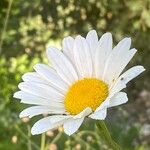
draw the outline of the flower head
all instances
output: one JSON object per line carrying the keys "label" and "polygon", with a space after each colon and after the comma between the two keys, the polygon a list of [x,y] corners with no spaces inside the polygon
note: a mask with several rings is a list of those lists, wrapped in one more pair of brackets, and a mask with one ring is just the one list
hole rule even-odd
{"label": "flower head", "polygon": [[20,117],[31,117],[42,114],[48,114],[48,116],[36,122],[32,128],[32,134],[39,134],[62,125],[66,134],[70,135],[76,132],[86,117],[99,120],[104,120],[106,117],[108,108],[120,105],[127,102],[128,100],[126,93],[120,91],[125,88],[127,83],[145,70],[142,66],[134,66],[122,74],[123,70],[132,58],[136,52],[136,49],[130,49],[131,42],[131,38],[125,38],[118,43],[113,49],[112,44],[112,35],[109,33],[105,33],[99,40],[95,30],[91,30],[85,38],[78,36],[74,38],[70,37],[65,37],[62,43],[62,51],[61,51],[54,47],[49,47],[47,50],[47,55],[51,65],[39,64],[35,65],[34,68],[35,72],[25,73],[22,78],[23,82],[18,85],[20,90],[14,94],[14,97],[20,99],[22,103],[31,104],[32,106],[24,110],[20,113]]}

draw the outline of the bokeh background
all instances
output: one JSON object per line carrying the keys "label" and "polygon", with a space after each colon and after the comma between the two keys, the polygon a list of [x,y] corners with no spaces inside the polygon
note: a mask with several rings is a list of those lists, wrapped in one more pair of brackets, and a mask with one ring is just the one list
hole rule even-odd
{"label": "bokeh background", "polygon": [[129,83],[126,90],[130,101],[126,104],[109,110],[109,115],[107,118],[107,124],[115,140],[126,150],[146,150],[150,149],[150,65],[150,0],[68,0],[4,0],[0,0],[0,150],[43,150],[40,142],[45,140],[46,150],[78,150],[82,149],[93,150],[107,150],[108,148],[99,137],[94,121],[88,120],[82,126],[79,132],[69,137],[63,133],[62,127],[49,131],[41,136],[31,136],[30,129],[34,122],[39,119],[40,116],[34,118],[30,120],[27,117],[21,120],[18,116],[20,111],[27,106],[24,104],[20,104],[19,101],[13,98],[13,94],[17,89],[17,84],[21,81],[21,77],[25,72],[32,71],[33,65],[39,62],[43,63],[47,63],[47,60],[45,56],[45,49],[48,44],[61,47],[61,40],[66,36],[70,35],[74,36],[78,34],[85,36],[87,32],[91,29],[97,30],[99,36],[108,31],[113,34],[114,44],[126,36],[132,38],[132,46],[139,50],[130,63],[127,68],[141,63],[147,70],[140,76]]}

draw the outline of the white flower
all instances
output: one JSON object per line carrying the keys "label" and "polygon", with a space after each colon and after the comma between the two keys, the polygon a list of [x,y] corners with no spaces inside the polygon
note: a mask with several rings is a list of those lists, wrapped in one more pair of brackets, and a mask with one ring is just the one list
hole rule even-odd
{"label": "white flower", "polygon": [[99,120],[104,120],[106,117],[108,108],[120,105],[126,103],[128,100],[126,93],[120,91],[125,88],[127,83],[145,70],[142,66],[135,66],[125,72],[126,73],[121,74],[123,70],[137,51],[136,49],[130,49],[131,42],[131,38],[125,38],[118,43],[113,49],[112,46],[112,35],[109,33],[105,33],[99,40],[95,30],[91,30],[84,39],[81,35],[74,38],[70,37],[65,37],[62,43],[62,51],[61,51],[54,47],[49,47],[47,50],[47,55],[50,62],[51,66],[43,64],[38,64],[34,66],[35,72],[25,73],[22,78],[24,82],[20,83],[18,87],[21,91],[15,92],[14,97],[21,99],[22,104],[23,103],[34,105],[24,110],[20,113],[20,117],[31,117],[42,114],[49,114],[49,116],[42,119],[35,123],[31,130],[32,134],[39,134],[59,126],[63,125],[65,134],[71,135],[76,132],[86,117]]}

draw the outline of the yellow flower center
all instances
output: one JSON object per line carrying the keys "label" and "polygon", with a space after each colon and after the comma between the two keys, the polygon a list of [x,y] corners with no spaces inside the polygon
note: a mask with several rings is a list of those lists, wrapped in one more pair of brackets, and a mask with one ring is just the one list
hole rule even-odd
{"label": "yellow flower center", "polygon": [[99,105],[105,100],[108,95],[108,85],[104,82],[101,80],[100,80],[93,78],[85,78],[80,80],[79,80],[72,85],[69,89],[65,97],[65,101],[64,102],[67,113],[68,112],[73,115],[75,115],[79,113],[85,109],[85,108],[90,107],[94,112]]}

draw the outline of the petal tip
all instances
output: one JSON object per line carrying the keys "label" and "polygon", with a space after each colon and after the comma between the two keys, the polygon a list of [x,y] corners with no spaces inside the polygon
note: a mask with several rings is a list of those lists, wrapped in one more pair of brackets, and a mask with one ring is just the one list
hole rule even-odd
{"label": "petal tip", "polygon": [[18,91],[13,94],[13,98],[15,98],[19,99],[20,97],[21,92],[20,94],[20,92],[22,91]]}
{"label": "petal tip", "polygon": [[111,32],[106,32],[105,34],[109,36],[112,36]]}
{"label": "petal tip", "polygon": [[87,35],[92,34],[96,34],[97,36],[97,34],[96,30],[93,29],[89,31]]}
{"label": "petal tip", "polygon": [[13,95],[13,98],[17,98],[17,94],[18,95],[16,91]]}
{"label": "petal tip", "polygon": [[48,46],[46,50],[46,54],[48,55],[52,53],[53,51],[57,49],[58,48],[56,48],[53,46]]}
{"label": "petal tip", "polygon": [[20,112],[19,117],[19,118],[23,118],[23,116]]}
{"label": "petal tip", "polygon": [[33,135],[37,135],[37,132],[35,128],[34,129],[34,125],[31,130],[31,134]]}
{"label": "petal tip", "polygon": [[141,66],[141,70],[142,72],[146,71],[146,67],[145,69],[144,66]]}
{"label": "petal tip", "polygon": [[42,132],[37,128],[37,124],[35,123],[31,129],[31,134],[33,135],[37,135],[42,133],[44,132]]}

